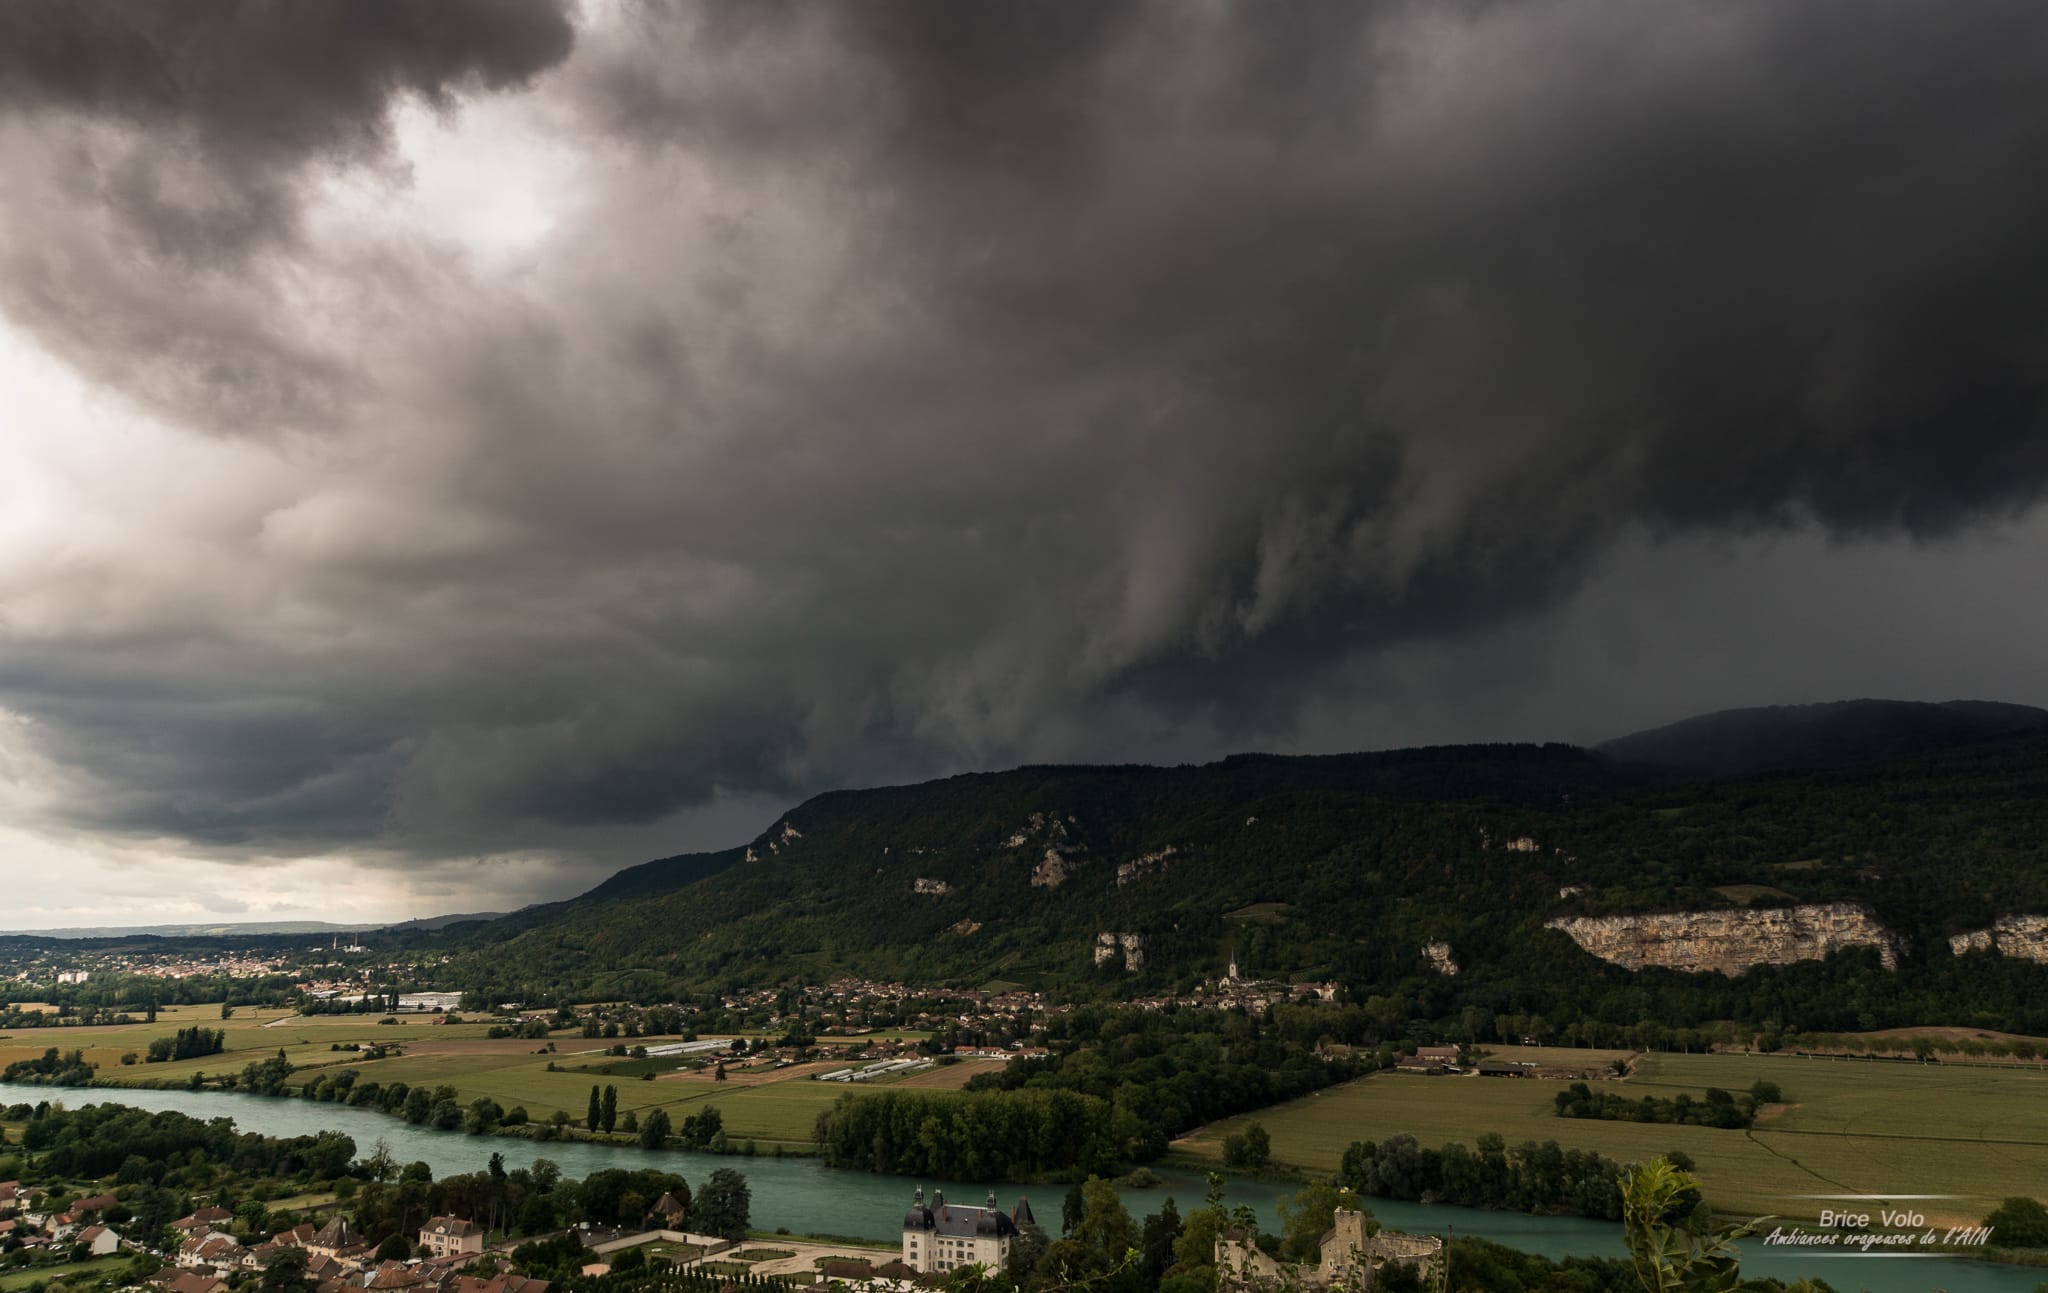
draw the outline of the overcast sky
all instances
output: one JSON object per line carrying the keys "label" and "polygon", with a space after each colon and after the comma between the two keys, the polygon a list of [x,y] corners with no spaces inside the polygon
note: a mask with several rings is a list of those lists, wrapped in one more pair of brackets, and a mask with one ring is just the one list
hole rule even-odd
{"label": "overcast sky", "polygon": [[1717,707],[1871,696],[2048,702],[2048,426],[2048,5],[1881,0],[1318,4],[1113,3],[557,4],[554,0],[14,1],[0,12],[0,927],[309,917],[370,921],[555,898],[645,857],[741,842],[813,791],[1045,760],[1201,760],[1242,748],[1319,752],[1457,740],[1598,739]]}

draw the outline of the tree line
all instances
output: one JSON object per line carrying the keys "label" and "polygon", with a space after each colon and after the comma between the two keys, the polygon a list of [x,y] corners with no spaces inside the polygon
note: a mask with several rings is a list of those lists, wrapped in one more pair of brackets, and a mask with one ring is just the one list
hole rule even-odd
{"label": "tree line", "polygon": [[1709,1087],[1698,1102],[1687,1092],[1668,1099],[1649,1095],[1634,1099],[1613,1091],[1594,1092],[1584,1082],[1575,1082],[1555,1096],[1555,1114],[1561,1117],[1646,1123],[1667,1123],[1739,1130],[1751,1126],[1763,1105],[1782,1102],[1783,1096],[1775,1083],[1761,1079],[1739,1098],[1718,1087]]}
{"label": "tree line", "polygon": [[195,1025],[188,1028],[180,1028],[172,1036],[153,1039],[146,1048],[145,1061],[149,1063],[169,1062],[197,1058],[220,1053],[225,1049],[226,1031]]}
{"label": "tree line", "polygon": [[1096,1096],[1061,1090],[1029,1090],[970,1093],[950,1091],[888,1089],[870,1093],[847,1093],[819,1117],[815,1134],[827,1165],[883,1173],[961,1180],[1003,1180],[1034,1176],[1077,1176],[1093,1171],[1106,1172],[1129,1160],[1146,1131],[1131,1114]]}
{"label": "tree line", "polygon": [[1457,1142],[1427,1150],[1410,1134],[1397,1134],[1379,1142],[1355,1141],[1343,1154],[1338,1180],[1363,1195],[1412,1201],[1442,1202],[1479,1208],[1617,1220],[1621,1218],[1620,1165],[1591,1151],[1562,1149],[1555,1140],[1509,1147],[1497,1133],[1479,1136],[1474,1149]]}

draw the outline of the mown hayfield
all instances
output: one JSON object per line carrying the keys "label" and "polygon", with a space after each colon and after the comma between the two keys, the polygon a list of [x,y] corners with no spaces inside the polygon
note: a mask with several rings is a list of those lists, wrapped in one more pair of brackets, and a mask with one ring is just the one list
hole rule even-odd
{"label": "mown hayfield", "polygon": [[[1625,1162],[1679,1149],[1693,1157],[1714,1206],[1732,1213],[1812,1217],[1823,1204],[1798,1195],[1842,1193],[1958,1195],[1917,1205],[1933,1220],[1974,1220],[2008,1194],[2042,1194],[2048,1187],[2048,1072],[1752,1055],[1651,1055],[1640,1057],[1635,1079],[1588,1084],[1630,1096],[1700,1093],[1712,1085],[1739,1092],[1761,1077],[1779,1083],[1789,1103],[1771,1111],[1750,1131],[1558,1118],[1552,1103],[1562,1084],[1536,1080],[1379,1074],[1255,1114],[1270,1133],[1275,1160],[1317,1172],[1334,1171],[1350,1142],[1408,1132],[1431,1147],[1496,1131],[1511,1144],[1551,1139]],[[1210,1125],[1178,1142],[1177,1149],[1220,1158],[1222,1140],[1249,1120],[1241,1118]]]}
{"label": "mown hayfield", "polygon": [[[430,1016],[411,1016],[396,1025],[378,1025],[376,1015],[300,1016],[291,1011],[238,1008],[230,1019],[221,1020],[218,1004],[162,1008],[155,1023],[83,1028],[17,1029],[0,1039],[0,1069],[18,1060],[40,1057],[51,1046],[65,1052],[83,1049],[88,1060],[99,1065],[98,1078],[113,1083],[157,1083],[186,1080],[195,1070],[211,1074],[240,1067],[283,1048],[294,1065],[321,1065],[355,1059],[354,1054],[331,1051],[334,1042],[404,1042],[410,1044],[484,1039],[489,1023],[433,1024]],[[192,1060],[155,1064],[141,1063],[151,1041],[195,1025],[225,1033],[225,1052]],[[136,1065],[123,1065],[120,1059],[129,1052],[139,1056]]]}
{"label": "mown hayfield", "polygon": [[[533,1121],[546,1121],[559,1109],[582,1125],[591,1086],[617,1086],[619,1115],[665,1107],[676,1123],[707,1103],[719,1107],[729,1138],[808,1148],[818,1113],[830,1107],[849,1087],[803,1080],[812,1073],[842,1066],[831,1062],[780,1069],[728,1064],[734,1080],[715,1082],[704,1076],[670,1073],[640,1081],[633,1061],[607,1056],[612,1040],[587,1039],[566,1031],[552,1037],[558,1052],[546,1054],[541,1039],[486,1039],[489,1022],[443,1024],[423,1015],[400,1016],[400,1024],[380,1024],[375,1015],[299,1016],[283,1011],[237,1010],[232,1019],[220,1021],[218,1005],[163,1009],[156,1023],[85,1029],[20,1030],[0,1040],[0,1064],[40,1056],[46,1048],[81,1049],[99,1066],[98,1079],[115,1084],[164,1085],[185,1082],[195,1073],[220,1075],[282,1050],[294,1067],[293,1086],[300,1086],[335,1068],[353,1068],[362,1082],[453,1087],[462,1103],[487,1095],[505,1108],[524,1107]],[[149,1041],[195,1023],[227,1033],[224,1053],[179,1062],[121,1065],[123,1053],[146,1053]],[[401,1043],[405,1053],[375,1061],[333,1046],[349,1043]],[[622,1069],[609,1077],[593,1070],[609,1061]],[[660,1044],[664,1038],[634,1038],[626,1044]],[[871,1041],[874,1037],[823,1041]]]}
{"label": "mown hayfield", "polygon": [[[848,1089],[843,1085],[801,1081],[795,1068],[782,1070],[786,1080],[761,1083],[648,1081],[570,1069],[549,1072],[547,1065],[600,1061],[602,1052],[579,1055],[568,1051],[569,1039],[562,1038],[558,1055],[512,1054],[462,1047],[436,1050],[423,1046],[404,1056],[368,1062],[348,1057],[363,1082],[453,1087],[461,1104],[486,1095],[505,1108],[524,1107],[532,1121],[547,1121],[558,1109],[582,1126],[592,1087],[615,1086],[620,1122],[629,1111],[642,1118],[655,1107],[665,1108],[675,1123],[709,1103],[719,1107],[729,1139],[809,1145],[817,1114]],[[528,1052],[542,1044],[529,1041]]]}
{"label": "mown hayfield", "polygon": [[960,1089],[975,1076],[985,1073],[998,1072],[1007,1066],[1008,1061],[1000,1059],[968,1059],[956,1064],[940,1066],[902,1078],[895,1084],[907,1088],[938,1089]]}
{"label": "mown hayfield", "polygon": [[[792,1081],[744,1088],[730,1092],[718,1089],[701,1090],[682,1103],[667,1104],[672,1119],[678,1119],[709,1103],[720,1109],[728,1138],[810,1146],[818,1115],[848,1091],[846,1085]],[[627,1089],[620,1087],[621,1109],[627,1107]]]}

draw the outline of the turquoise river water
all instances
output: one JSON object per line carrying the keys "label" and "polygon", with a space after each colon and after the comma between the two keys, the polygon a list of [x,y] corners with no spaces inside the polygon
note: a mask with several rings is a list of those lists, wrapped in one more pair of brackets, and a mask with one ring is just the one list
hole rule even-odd
{"label": "turquoise river water", "polygon": [[[480,1138],[414,1126],[380,1114],[332,1104],[213,1091],[122,1089],[56,1089],[0,1083],[0,1105],[51,1100],[73,1106],[106,1101],[154,1111],[173,1110],[200,1118],[231,1117],[242,1130],[282,1138],[336,1129],[352,1137],[363,1155],[381,1138],[400,1162],[425,1161],[436,1175],[480,1170],[494,1150],[513,1168],[543,1157],[558,1163],[566,1176],[579,1177],[607,1167],[661,1167],[697,1181],[717,1166],[731,1166],[746,1174],[752,1191],[752,1217],[756,1227],[894,1241],[899,1237],[900,1219],[915,1187],[940,1188],[956,1201],[979,1204],[993,1186],[1005,1209],[1020,1195],[1030,1197],[1040,1222],[1056,1227],[1066,1186],[917,1180],[830,1169],[810,1157],[726,1158],[576,1142],[539,1143],[519,1138]],[[1839,1289],[1887,1293],[2032,1293],[2048,1271],[1939,1257],[1821,1255],[1768,1249],[1753,1240],[1745,1243],[1744,1273],[1789,1279],[1815,1274]],[[1549,1257],[1624,1255],[1618,1224],[1369,1199],[1371,1211],[1391,1228],[1415,1232],[1476,1236]],[[1139,1219],[1173,1196],[1183,1214],[1203,1201],[1206,1186],[1197,1176],[1168,1176],[1160,1188],[1123,1191],[1126,1206]],[[1255,1206],[1269,1227],[1278,1228],[1276,1201],[1290,1187],[1233,1178],[1227,1186],[1227,1202]]]}

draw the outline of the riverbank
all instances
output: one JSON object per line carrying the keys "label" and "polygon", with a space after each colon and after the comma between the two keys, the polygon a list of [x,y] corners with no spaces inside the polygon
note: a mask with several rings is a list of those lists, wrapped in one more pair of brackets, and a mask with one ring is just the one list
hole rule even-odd
{"label": "riverbank", "polygon": [[[629,1146],[488,1139],[414,1126],[340,1105],[213,1091],[109,1090],[105,1088],[43,1088],[0,1084],[0,1105],[51,1099],[70,1104],[110,1101],[148,1109],[173,1109],[198,1118],[230,1117],[246,1130],[279,1137],[337,1131],[355,1138],[359,1154],[367,1154],[382,1139],[398,1162],[425,1161],[436,1176],[481,1170],[492,1151],[503,1153],[506,1168],[518,1168],[547,1157],[572,1178],[615,1167],[679,1168],[677,1154]],[[746,1163],[755,1221],[801,1234],[857,1239],[887,1246],[900,1239],[900,1221],[914,1189],[941,1189],[959,1198],[978,1199],[993,1190],[1006,1208],[1023,1195],[1055,1230],[1063,1189],[1008,1182],[920,1180],[831,1170],[814,1158],[761,1156]],[[1816,1274],[1842,1287],[1862,1287],[1872,1293],[1921,1293],[1938,1285],[1954,1293],[2032,1293],[2040,1278],[2038,1270],[1948,1258],[1867,1258],[1769,1250],[1750,1240],[1743,1245],[1745,1273],[1791,1279]],[[1625,1255],[1619,1225],[1571,1218],[1539,1217],[1373,1199],[1368,1204],[1381,1222],[1394,1230],[1482,1238],[1547,1257]],[[1171,1197],[1184,1215],[1207,1195],[1205,1176],[1161,1170],[1158,1186],[1118,1191],[1134,1218],[1153,1214]],[[1264,1229],[1279,1230],[1278,1199],[1294,1187],[1233,1177],[1226,1180],[1226,1204],[1251,1206]]]}

